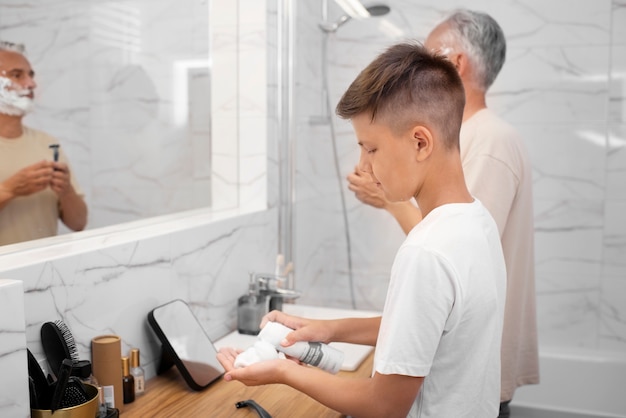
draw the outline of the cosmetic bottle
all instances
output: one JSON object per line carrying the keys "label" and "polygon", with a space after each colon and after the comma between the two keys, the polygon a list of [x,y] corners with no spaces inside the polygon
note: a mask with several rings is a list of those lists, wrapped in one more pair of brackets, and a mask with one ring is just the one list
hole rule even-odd
{"label": "cosmetic bottle", "polygon": [[135,399],[135,384],[133,376],[130,373],[130,363],[128,357],[122,357],[122,370],[123,396],[123,400],[124,404],[132,403]]}
{"label": "cosmetic bottle", "polygon": [[273,345],[279,351],[289,356],[296,358],[302,362],[317,367],[334,374],[338,372],[342,366],[344,354],[342,351],[323,343],[317,342],[298,342],[288,347],[281,346],[281,341],[285,339],[286,335],[293,331],[293,330],[277,322],[268,322],[261,330],[259,334],[260,339]]}
{"label": "cosmetic bottle", "polygon": [[139,396],[143,394],[145,390],[145,374],[144,370],[140,365],[140,353],[138,348],[135,348],[130,351],[130,374],[134,377],[135,391],[135,396]]}
{"label": "cosmetic bottle", "polygon": [[121,352],[121,337],[114,335],[102,335],[92,339],[92,359],[93,373],[103,390],[104,398],[108,408],[115,408],[122,412],[123,408],[122,369],[120,366]]}
{"label": "cosmetic bottle", "polygon": [[260,324],[264,315],[269,312],[269,296],[259,293],[258,284],[254,279],[253,275],[251,275],[249,285],[248,294],[242,296],[238,299],[237,316],[238,330],[240,334],[254,335],[258,335],[260,331]]}

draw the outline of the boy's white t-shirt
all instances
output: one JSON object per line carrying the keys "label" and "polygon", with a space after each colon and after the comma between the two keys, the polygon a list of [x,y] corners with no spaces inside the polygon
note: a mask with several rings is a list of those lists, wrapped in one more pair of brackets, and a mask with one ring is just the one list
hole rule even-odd
{"label": "boy's white t-shirt", "polygon": [[472,203],[443,205],[433,210],[411,231],[398,251],[394,262],[375,353],[374,370],[381,374],[399,374],[426,378],[408,416],[413,417],[459,418],[464,417],[497,417],[500,399],[500,350],[506,281],[506,274],[498,230],[494,220],[481,203],[476,199]]}

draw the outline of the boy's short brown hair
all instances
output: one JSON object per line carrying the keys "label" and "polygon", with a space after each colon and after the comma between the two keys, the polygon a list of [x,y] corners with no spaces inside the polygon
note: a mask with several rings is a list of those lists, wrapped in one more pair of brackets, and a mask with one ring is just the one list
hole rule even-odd
{"label": "boy's short brown hair", "polygon": [[336,108],[337,115],[348,120],[363,113],[370,113],[372,121],[379,119],[388,125],[394,132],[399,134],[416,125],[423,125],[436,133],[447,149],[459,148],[458,140],[465,102],[463,85],[456,69],[445,57],[429,53],[420,43],[402,43],[390,47],[367,66],[352,83],[341,98]]}

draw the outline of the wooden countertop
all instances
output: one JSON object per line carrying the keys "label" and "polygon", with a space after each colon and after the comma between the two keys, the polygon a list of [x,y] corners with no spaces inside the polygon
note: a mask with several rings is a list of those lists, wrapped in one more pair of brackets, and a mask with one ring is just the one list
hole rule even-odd
{"label": "wooden countertop", "polygon": [[[177,417],[192,418],[196,417],[227,418],[258,418],[258,414],[249,407],[237,409],[234,403],[245,400],[252,399],[262,406],[274,418],[312,417],[321,418],[335,418],[344,416],[286,385],[270,385],[254,387],[248,387],[239,382],[216,381],[203,391],[197,392],[189,388],[177,369],[173,367],[169,371],[146,382],[146,393],[138,398],[132,403],[124,405],[122,416],[126,418],[139,417]],[[371,353],[355,372],[340,371],[338,375],[358,377],[370,376],[373,364],[373,353]]]}

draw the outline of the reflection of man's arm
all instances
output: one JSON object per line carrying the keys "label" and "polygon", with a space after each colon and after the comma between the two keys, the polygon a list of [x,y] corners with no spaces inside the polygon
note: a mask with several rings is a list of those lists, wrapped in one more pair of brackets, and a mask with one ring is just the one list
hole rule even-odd
{"label": "reflection of man's arm", "polygon": [[420,210],[411,201],[393,202],[388,201],[383,192],[373,181],[370,175],[357,169],[347,177],[349,183],[348,188],[355,193],[355,196],[362,202],[377,208],[382,208],[389,212],[397,221],[406,234],[418,223],[422,220],[422,215]]}
{"label": "reflection of man's arm", "polygon": [[51,180],[53,171],[52,163],[47,161],[42,161],[26,167],[20,170],[10,177],[0,183],[0,210],[3,208],[13,199],[20,196],[27,196],[45,189],[49,184]]}
{"label": "reflection of man's arm", "polygon": [[51,189],[56,193],[59,199],[59,204],[60,218],[67,227],[75,231],[79,231],[85,228],[87,221],[87,207],[83,198],[77,194],[71,183],[69,169],[66,163],[54,163],[55,168],[50,185]]}

